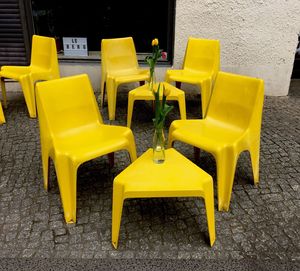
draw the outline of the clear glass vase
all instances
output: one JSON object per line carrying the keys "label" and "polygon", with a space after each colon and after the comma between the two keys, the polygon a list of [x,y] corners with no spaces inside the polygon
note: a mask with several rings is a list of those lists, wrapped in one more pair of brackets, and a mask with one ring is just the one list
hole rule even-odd
{"label": "clear glass vase", "polygon": [[163,163],[165,160],[165,138],[163,129],[156,129],[154,130],[153,141],[153,162],[159,164]]}

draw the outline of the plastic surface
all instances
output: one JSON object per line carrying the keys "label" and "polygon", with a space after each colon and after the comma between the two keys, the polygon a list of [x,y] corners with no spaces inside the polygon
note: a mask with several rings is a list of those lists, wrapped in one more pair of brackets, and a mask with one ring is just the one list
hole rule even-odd
{"label": "plastic surface", "polygon": [[0,104],[0,124],[2,124],[6,122],[5,119],[3,111],[1,101]]}
{"label": "plastic surface", "polygon": [[262,114],[264,95],[264,85],[263,80],[229,73],[219,72],[217,77],[206,118],[202,120],[177,120],[172,122],[169,132],[169,147],[176,140],[184,142],[204,150],[212,154],[216,160],[217,170],[218,198],[218,209],[228,211],[237,161],[240,153],[246,150],[250,152],[254,179],[254,183],[257,184],[259,180],[259,163],[260,135]]}
{"label": "plastic surface", "polygon": [[149,149],[114,179],[113,190],[112,234],[112,245],[117,249],[123,204],[123,201],[128,198],[174,197],[201,197],[204,199],[210,240],[210,245],[214,245],[215,237],[214,201],[213,190],[213,184],[212,177],[194,164],[174,149],[170,149],[166,150],[166,158],[165,162],[161,164],[157,164],[153,162],[152,157],[153,150]]}
{"label": "plastic surface", "polygon": [[81,75],[72,76],[54,80],[37,83],[37,105],[40,130],[44,185],[46,190],[48,187],[48,169],[49,157],[53,160],[57,176],[66,223],[76,222],[76,189],[77,169],[83,163],[94,158],[120,150],[127,150],[133,162],[136,158],[136,150],[134,137],[130,129],[126,127],[105,125],[103,123],[89,78],[85,73]]}
{"label": "plastic surface", "polygon": [[32,41],[31,58],[31,62],[29,66],[2,66],[0,72],[2,93],[3,95],[3,104],[5,108],[7,104],[6,97],[6,91],[5,87],[4,78],[8,78],[16,80],[20,83],[28,110],[29,114],[31,118],[36,118],[36,107],[34,86],[36,81],[41,80],[47,80],[56,79],[60,77],[57,56],[56,44],[54,38],[33,35]]}
{"label": "plastic surface", "polygon": [[211,94],[212,87],[215,80],[216,75],[220,68],[220,44],[218,40],[211,40],[195,38],[190,37],[188,41],[184,58],[183,67],[181,70],[167,70],[166,75],[166,82],[173,82],[171,81],[180,82],[194,84],[198,86],[201,91],[202,111],[202,118],[204,118],[206,114]]}
{"label": "plastic surface", "polygon": [[104,96],[105,88],[107,92],[109,120],[115,120],[116,102],[118,86],[124,83],[139,82],[149,80],[149,70],[139,69],[134,43],[132,37],[127,37],[125,38],[102,39],[101,44],[101,87],[100,92],[101,106],[103,106],[104,100]]}
{"label": "plastic surface", "polygon": [[[137,100],[154,100],[155,99],[153,94],[149,88],[149,87],[148,83],[144,85],[130,91],[128,95],[128,101],[127,122],[127,127],[131,127],[131,121],[133,112],[134,102]],[[167,83],[164,82],[160,84],[164,84],[165,88],[170,90],[170,94],[167,96],[167,100],[173,100],[178,101],[179,108],[180,114],[181,119],[186,119],[186,110],[185,95],[184,91],[181,90]]]}

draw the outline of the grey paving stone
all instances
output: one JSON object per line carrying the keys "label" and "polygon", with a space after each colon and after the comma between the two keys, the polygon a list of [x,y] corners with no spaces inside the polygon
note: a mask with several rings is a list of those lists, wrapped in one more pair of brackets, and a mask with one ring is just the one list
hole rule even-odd
{"label": "grey paving stone", "polygon": [[[258,186],[254,186],[250,159],[247,153],[241,155],[238,161],[229,212],[217,212],[217,184],[214,180],[216,231],[216,244],[211,248],[208,243],[206,216],[203,201],[195,198],[149,199],[126,200],[124,204],[118,250],[114,249],[111,244],[111,228],[112,186],[114,177],[130,164],[129,158],[125,150],[115,153],[115,167],[109,168],[107,157],[101,157],[81,165],[78,171],[77,196],[77,224],[67,225],[64,219],[56,176],[53,165],[50,168],[49,191],[44,191],[41,165],[38,120],[28,118],[22,92],[8,93],[9,103],[5,113],[7,123],[0,126],[0,258],[19,258],[82,259],[137,259],[200,260],[237,261],[250,259],[271,262],[300,260],[300,164],[300,85],[298,81],[291,96],[284,97],[265,97],[261,137],[260,182]],[[132,122],[132,130],[135,136],[139,156],[151,146],[153,130],[151,105],[139,101],[135,106]],[[174,147],[216,179],[216,166],[213,157],[205,152],[201,152],[199,161],[194,161],[193,148],[177,141]],[[116,125],[126,125],[127,103],[127,94],[122,93],[117,101]],[[187,93],[187,118],[199,118],[199,96]],[[168,115],[166,126],[179,117],[178,110],[174,110]],[[104,119],[107,124],[107,105],[101,111]]]}

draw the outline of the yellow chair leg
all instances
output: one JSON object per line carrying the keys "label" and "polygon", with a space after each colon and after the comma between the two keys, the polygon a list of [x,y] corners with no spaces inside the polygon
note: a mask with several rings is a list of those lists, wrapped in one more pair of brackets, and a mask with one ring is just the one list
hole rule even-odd
{"label": "yellow chair leg", "polygon": [[213,191],[213,187],[211,184],[207,184],[204,189],[204,197],[206,212],[208,228],[210,243],[210,244],[212,247],[214,243],[216,238],[215,227],[214,206],[214,200]]}
{"label": "yellow chair leg", "polygon": [[115,120],[116,100],[117,93],[116,92],[116,87],[113,79],[108,78],[106,84],[107,97],[108,101],[108,106],[109,120]]}
{"label": "yellow chair leg", "polygon": [[32,80],[29,75],[26,75],[21,77],[19,82],[20,82],[23,92],[29,115],[32,118],[36,118],[36,108],[35,99],[34,88]]}
{"label": "yellow chair leg", "polygon": [[175,131],[177,127],[176,126],[177,120],[174,120],[171,124],[170,128],[169,129],[168,142],[168,146],[166,147],[171,148],[173,145],[174,138],[173,135],[174,129]]}
{"label": "yellow chair leg", "polygon": [[62,204],[64,212],[64,215],[66,223],[76,223],[76,204],[77,172],[77,168],[74,167],[67,157],[58,157],[56,161],[55,165],[57,176],[61,197]]}
{"label": "yellow chair leg", "polygon": [[128,144],[127,151],[128,151],[130,156],[131,162],[135,161],[137,158],[136,148],[134,136],[131,130],[130,129],[130,133],[127,138],[128,140]]}
{"label": "yellow chair leg", "polygon": [[1,101],[0,103],[0,124],[2,124],[6,122],[5,119],[4,114],[2,108]]}
{"label": "yellow chair leg", "polygon": [[112,114],[113,112],[113,116],[112,120],[115,120],[116,109],[117,97],[117,92],[119,85],[119,83],[115,82],[114,81],[114,85],[113,96],[114,94],[113,99],[113,109]]}
{"label": "yellow chair leg", "polygon": [[133,96],[129,91],[128,99],[128,103],[127,118],[127,127],[131,128],[129,127],[131,127],[132,113],[133,115],[134,101],[135,101]]}
{"label": "yellow chair leg", "polygon": [[45,150],[44,149],[42,145],[41,155],[42,159],[43,174],[44,184],[44,188],[47,192],[48,188],[49,174],[49,161],[50,159],[47,151]]}
{"label": "yellow chair leg", "polygon": [[202,113],[202,118],[205,118],[207,112],[210,99],[211,95],[211,80],[207,79],[208,80],[205,80],[198,86],[201,91],[201,95]]}
{"label": "yellow chair leg", "polygon": [[260,142],[258,138],[257,142],[253,143],[252,144],[249,149],[250,149],[250,155],[252,167],[253,174],[254,180],[254,184],[257,185],[259,181],[259,162],[260,146]]}
{"label": "yellow chair leg", "polygon": [[186,108],[185,97],[184,93],[178,96],[178,102],[179,106],[180,116],[182,120],[186,120]]}
{"label": "yellow chair leg", "polygon": [[113,199],[112,218],[112,244],[115,249],[117,249],[118,245],[119,233],[121,221],[123,205],[123,200],[124,202],[123,195],[123,185],[120,184],[116,181],[114,181],[113,190]]}
{"label": "yellow chair leg", "polygon": [[194,159],[198,164],[200,160],[200,148],[194,146]]}
{"label": "yellow chair leg", "polygon": [[2,95],[3,107],[6,108],[7,108],[7,99],[6,92],[5,81],[3,80],[5,80],[2,76],[1,78],[1,83]]}
{"label": "yellow chair leg", "polygon": [[225,149],[219,155],[216,160],[217,168],[217,175],[218,197],[218,210],[221,211],[228,211],[229,209],[230,202],[233,184],[235,173],[236,165],[238,156],[234,151],[233,149]]}
{"label": "yellow chair leg", "polygon": [[45,158],[42,157],[43,168],[44,184],[44,188],[47,192],[48,191],[49,175],[49,162],[50,158],[49,157]]}
{"label": "yellow chair leg", "polygon": [[101,79],[101,83],[100,96],[100,105],[102,109],[104,104],[105,91],[106,83],[103,79],[103,82]]}
{"label": "yellow chair leg", "polygon": [[110,153],[107,154],[109,162],[109,167],[112,168],[113,168],[114,164],[114,152]]}
{"label": "yellow chair leg", "polygon": [[181,84],[183,84],[179,81],[175,81],[175,84],[176,88],[181,89]]}

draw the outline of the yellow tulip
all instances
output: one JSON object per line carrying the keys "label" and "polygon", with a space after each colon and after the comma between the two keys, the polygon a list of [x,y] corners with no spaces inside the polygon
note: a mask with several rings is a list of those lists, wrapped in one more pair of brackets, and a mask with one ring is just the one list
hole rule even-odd
{"label": "yellow tulip", "polygon": [[159,43],[157,38],[156,38],[152,40],[152,46],[157,46]]}

